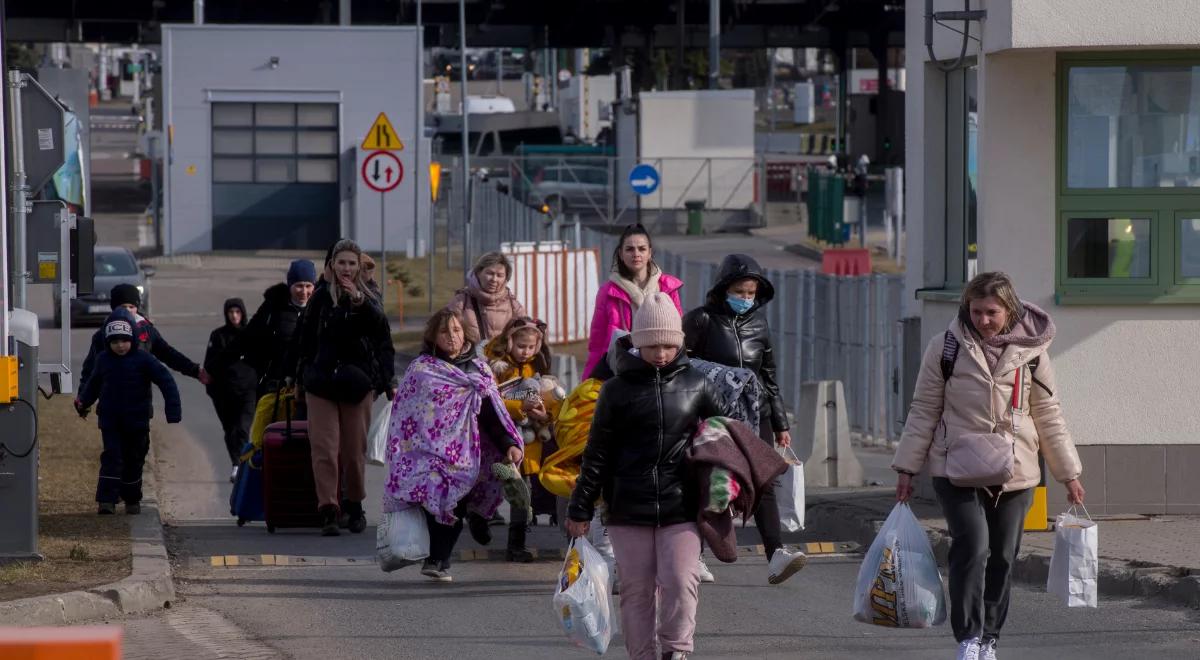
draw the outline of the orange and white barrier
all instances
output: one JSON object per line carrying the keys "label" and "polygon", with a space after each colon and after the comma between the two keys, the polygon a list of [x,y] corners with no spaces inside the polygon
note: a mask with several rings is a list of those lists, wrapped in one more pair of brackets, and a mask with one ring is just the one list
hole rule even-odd
{"label": "orange and white barrier", "polygon": [[54,627],[0,628],[0,657],[9,660],[120,660],[121,650],[122,628],[115,626],[81,626],[77,627]]}
{"label": "orange and white barrier", "polygon": [[525,305],[528,315],[547,322],[549,344],[561,344],[585,340],[589,332],[597,292],[601,282],[599,270],[599,252],[595,249],[567,249],[562,242],[547,243],[507,243],[500,247],[513,263],[514,270],[510,286],[517,299]]}

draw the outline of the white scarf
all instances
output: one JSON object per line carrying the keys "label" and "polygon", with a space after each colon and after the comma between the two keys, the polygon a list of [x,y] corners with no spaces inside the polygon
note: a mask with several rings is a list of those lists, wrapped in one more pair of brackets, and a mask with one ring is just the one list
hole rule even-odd
{"label": "white scarf", "polygon": [[656,267],[652,267],[646,285],[639,288],[637,284],[616,272],[610,273],[610,281],[617,285],[628,295],[634,312],[640,307],[646,296],[660,292],[659,283],[662,272]]}

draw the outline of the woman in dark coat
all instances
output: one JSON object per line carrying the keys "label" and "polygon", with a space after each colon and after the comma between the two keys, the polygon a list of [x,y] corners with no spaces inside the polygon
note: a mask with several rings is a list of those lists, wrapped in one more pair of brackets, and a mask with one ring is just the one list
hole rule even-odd
{"label": "woman in dark coat", "polygon": [[[363,251],[353,240],[341,239],[329,250],[322,277],[305,309],[298,332],[297,395],[307,406],[314,478],[316,482],[319,509],[323,518],[322,535],[337,536],[339,507],[348,515],[348,527],[352,533],[361,533],[367,526],[361,502],[365,499],[365,450],[372,403],[380,393],[392,398],[395,392],[394,353],[390,328],[380,301],[367,284],[362,264]],[[345,500],[339,499],[339,475]]]}
{"label": "woman in dark coat", "polygon": [[[774,288],[755,259],[743,254],[731,254],[724,259],[704,305],[687,313],[683,320],[687,351],[691,357],[750,370],[759,377],[764,397],[759,428],[763,440],[782,449],[791,445],[788,421],[776,377],[776,370],[768,320],[763,307],[774,298]],[[791,552],[782,547],[779,512],[773,489],[769,487],[762,495],[755,519],[769,563],[768,583],[781,583],[805,565],[806,557],[802,552]]]}
{"label": "woman in dark coat", "polygon": [[225,445],[232,465],[231,483],[236,479],[240,453],[248,439],[255,412],[257,375],[255,368],[246,360],[241,339],[246,330],[246,310],[243,302],[239,297],[226,300],[223,307],[225,324],[211,332],[202,368],[211,376],[211,381],[206,387],[223,429]]}

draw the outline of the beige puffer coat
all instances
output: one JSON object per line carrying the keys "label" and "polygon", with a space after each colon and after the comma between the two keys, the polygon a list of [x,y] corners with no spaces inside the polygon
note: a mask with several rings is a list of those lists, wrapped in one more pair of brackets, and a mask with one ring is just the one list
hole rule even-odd
{"label": "beige puffer coat", "polygon": [[[916,383],[913,401],[892,466],[894,470],[916,474],[927,468],[932,477],[946,477],[946,457],[949,441],[963,434],[1008,431],[1012,429],[1011,401],[1017,368],[1024,369],[1022,403],[1015,436],[1014,477],[1002,487],[1004,491],[1022,490],[1038,485],[1040,478],[1038,455],[1040,451],[1053,478],[1063,483],[1080,477],[1082,470],[1078,455],[1066,427],[1057,395],[1053,367],[1046,351],[1053,337],[1053,324],[1043,311],[1028,302],[1022,324],[1035,345],[1008,344],[993,370],[989,369],[982,343],[955,318],[948,331],[953,333],[960,344],[952,376],[944,382],[941,365],[945,333],[935,335],[926,349]],[[1040,356],[1040,361],[1033,375],[1049,389],[1049,393],[1029,377],[1029,363]]]}
{"label": "beige puffer coat", "polygon": [[507,286],[498,293],[490,294],[483,291],[473,273],[467,277],[467,286],[458,290],[446,308],[456,311],[462,318],[464,334],[469,341],[480,346],[503,333],[504,329],[512,319],[526,316],[526,310]]}

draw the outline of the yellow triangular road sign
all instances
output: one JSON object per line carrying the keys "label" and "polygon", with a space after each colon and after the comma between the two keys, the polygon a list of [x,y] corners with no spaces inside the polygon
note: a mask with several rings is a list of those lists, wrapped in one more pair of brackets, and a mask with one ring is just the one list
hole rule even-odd
{"label": "yellow triangular road sign", "polygon": [[403,150],[404,146],[386,114],[381,112],[367,133],[361,145],[362,150]]}

